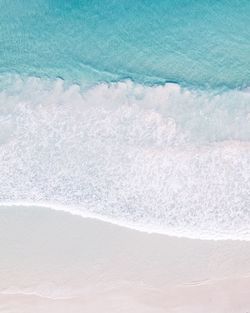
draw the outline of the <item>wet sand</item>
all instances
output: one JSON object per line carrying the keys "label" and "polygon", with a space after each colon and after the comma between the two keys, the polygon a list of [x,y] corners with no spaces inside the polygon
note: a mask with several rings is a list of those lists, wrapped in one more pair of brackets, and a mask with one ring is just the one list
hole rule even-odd
{"label": "wet sand", "polygon": [[75,216],[62,212],[44,208],[2,207],[0,211],[0,313],[37,313],[120,312],[153,313],[170,312],[187,313],[185,312],[246,313],[250,308],[250,242],[238,241],[208,241],[177,238],[137,231],[92,219]]}

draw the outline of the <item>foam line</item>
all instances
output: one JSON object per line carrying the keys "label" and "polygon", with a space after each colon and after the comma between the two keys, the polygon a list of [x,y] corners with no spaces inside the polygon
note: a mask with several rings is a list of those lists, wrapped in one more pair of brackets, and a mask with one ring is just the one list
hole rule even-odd
{"label": "foam line", "polygon": [[140,230],[201,239],[231,239],[250,240],[250,208],[250,93],[246,90],[235,90],[211,92],[185,89],[176,84],[167,84],[163,86],[145,86],[126,81],[110,84],[99,84],[90,88],[74,85],[66,87],[62,80],[53,81],[36,78],[25,79],[19,76],[1,76],[0,81],[0,171],[0,203],[8,204],[49,206],[86,217],[92,217]]}

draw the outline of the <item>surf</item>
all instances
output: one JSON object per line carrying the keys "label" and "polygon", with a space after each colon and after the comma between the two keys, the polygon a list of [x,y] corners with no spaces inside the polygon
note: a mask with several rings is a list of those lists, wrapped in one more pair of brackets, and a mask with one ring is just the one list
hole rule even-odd
{"label": "surf", "polygon": [[100,83],[91,87],[83,85],[70,85],[61,79],[53,80],[34,77],[1,76],[0,109],[0,125],[1,135],[0,158],[0,204],[34,204],[55,207],[86,217],[94,217],[121,225],[146,231],[186,237],[206,239],[250,239],[249,227],[250,151],[250,133],[249,112],[250,94],[248,90],[208,91],[184,88],[177,84],[169,84],[154,86],[145,86],[128,80],[115,83]]}

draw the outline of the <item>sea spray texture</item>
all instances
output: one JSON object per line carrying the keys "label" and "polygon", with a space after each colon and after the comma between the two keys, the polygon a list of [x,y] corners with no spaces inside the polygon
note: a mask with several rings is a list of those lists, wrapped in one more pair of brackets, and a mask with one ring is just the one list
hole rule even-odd
{"label": "sea spray texture", "polygon": [[[6,89],[0,95],[1,108],[3,141],[0,152],[1,179],[0,190],[1,203],[44,203],[62,206],[67,210],[86,216],[94,216],[151,231],[156,231],[170,234],[204,238],[221,238],[250,239],[249,226],[250,220],[249,209],[250,171],[249,114],[250,93],[244,91],[232,90],[215,96],[205,92],[191,92],[173,84],[155,87],[145,87],[129,81],[111,84],[100,84],[81,93],[77,85],[65,89],[62,81],[51,82],[33,78],[24,81],[20,78],[14,77],[10,90]],[[238,111],[231,115],[231,106],[237,99]]]}
{"label": "sea spray texture", "polygon": [[85,216],[93,216],[140,229],[196,238],[213,238],[250,239],[250,94],[249,90],[250,64],[250,1],[49,1],[0,1],[0,202],[7,204],[20,203],[46,204]]}
{"label": "sea spray texture", "polygon": [[13,1],[0,0],[0,72],[16,72],[23,74],[55,77],[59,76],[75,82],[86,81],[111,81],[127,78],[134,80],[153,84],[159,82],[172,81],[188,85],[222,87],[248,86],[250,82],[250,4],[248,0],[221,1],[203,0],[199,1],[181,0],[154,1],[145,0],[111,1],[107,0],[101,1],[94,0],[76,1],[57,0]]}

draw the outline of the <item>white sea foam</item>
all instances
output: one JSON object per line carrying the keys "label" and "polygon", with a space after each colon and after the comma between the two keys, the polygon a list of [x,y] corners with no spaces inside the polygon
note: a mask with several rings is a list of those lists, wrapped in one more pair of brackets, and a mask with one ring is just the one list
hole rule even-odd
{"label": "white sea foam", "polygon": [[52,82],[35,78],[23,79],[19,77],[2,77],[0,99],[0,202],[12,204],[46,204],[85,216],[92,216],[131,227],[173,235],[200,238],[227,239],[250,239],[250,94],[244,91],[234,90],[216,94],[203,91],[195,91],[184,89],[174,83],[163,86],[147,87],[127,81],[113,84],[101,84],[85,90],[75,85],[66,88],[62,80]]}

